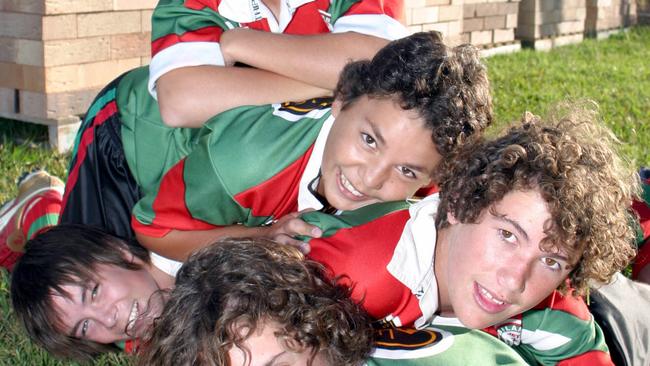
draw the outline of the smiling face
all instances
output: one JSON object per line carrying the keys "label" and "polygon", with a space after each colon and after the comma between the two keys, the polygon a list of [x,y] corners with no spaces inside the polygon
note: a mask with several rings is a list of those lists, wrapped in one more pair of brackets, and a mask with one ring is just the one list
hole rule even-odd
{"label": "smiling face", "polygon": [[106,344],[141,336],[145,332],[162,310],[163,303],[162,296],[154,295],[159,289],[155,280],[146,269],[130,270],[113,265],[96,265],[96,281],[91,281],[84,287],[73,284],[68,284],[61,287],[69,296],[55,293],[52,297],[55,308],[63,324],[61,331],[74,337]]}
{"label": "smiling face", "polygon": [[318,192],[324,196],[332,206],[340,210],[351,210],[376,202],[402,200],[411,196],[420,188],[430,184],[432,174],[442,158],[432,141],[431,131],[426,128],[423,120],[413,111],[404,111],[395,100],[384,98],[370,98],[363,96],[343,109],[337,100],[332,110],[336,119],[328,136],[321,166],[321,179],[318,186]]}
{"label": "smiling face", "polygon": [[476,224],[459,223],[449,214],[450,226],[443,229],[436,249],[435,270],[439,285],[441,309],[452,312],[468,328],[482,328],[493,325],[531,308],[539,303],[563,282],[571,270],[566,253],[545,252],[539,248],[546,235],[544,229],[551,217],[545,202],[537,190],[511,191],[499,202],[482,214]]}
{"label": "smiling face", "polygon": [[[256,330],[252,332],[242,345],[248,350],[250,359],[245,359],[246,351],[235,346],[228,351],[228,355],[230,359],[230,365],[235,366],[262,366],[266,365],[271,366],[289,365],[306,366],[312,357],[310,349],[303,349],[295,350],[287,346],[283,339],[276,336],[275,333],[280,330],[279,324],[270,321],[265,322],[261,322]],[[328,366],[330,364],[322,353],[318,353],[314,359],[312,365],[315,366]]]}

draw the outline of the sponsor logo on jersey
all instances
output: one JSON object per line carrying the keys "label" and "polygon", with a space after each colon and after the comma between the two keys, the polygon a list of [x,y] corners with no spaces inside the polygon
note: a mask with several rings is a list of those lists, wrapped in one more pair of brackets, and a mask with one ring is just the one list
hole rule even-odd
{"label": "sponsor logo on jersey", "polygon": [[399,328],[375,329],[375,348],[372,353],[372,357],[388,359],[418,358],[435,355],[445,351],[453,345],[453,334],[441,329],[431,327],[423,329]]}
{"label": "sponsor logo on jersey", "polygon": [[329,97],[323,97],[319,98],[314,98],[302,101],[278,103],[272,105],[273,109],[274,109],[273,114],[286,120],[295,122],[304,119],[305,117],[317,119],[330,112],[333,98]]}
{"label": "sponsor logo on jersey", "polygon": [[498,338],[510,346],[518,346],[521,342],[522,326],[521,319],[510,319],[496,326]]}

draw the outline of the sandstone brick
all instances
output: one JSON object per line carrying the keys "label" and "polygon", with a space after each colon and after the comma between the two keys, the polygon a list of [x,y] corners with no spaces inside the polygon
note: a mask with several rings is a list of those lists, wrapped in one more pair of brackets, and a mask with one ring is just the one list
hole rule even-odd
{"label": "sandstone brick", "polygon": [[456,5],[452,5],[448,6],[440,6],[438,14],[438,21],[453,21],[462,19],[462,10],[463,10],[462,6]]}
{"label": "sandstone brick", "polygon": [[45,0],[45,14],[65,14],[99,12],[112,10],[113,0]]}
{"label": "sandstone brick", "polygon": [[15,89],[10,88],[0,87],[0,113],[15,113]]}
{"label": "sandstone brick", "polygon": [[452,0],[426,0],[426,5],[429,6],[449,5],[451,5],[458,1]]}
{"label": "sandstone brick", "polygon": [[151,61],[151,56],[140,57],[140,65],[142,66],[149,65]]}
{"label": "sandstone brick", "polygon": [[87,37],[118,34],[141,32],[141,14],[137,11],[129,11],[127,12],[107,12],[88,14],[79,14],[77,20],[79,37]]}
{"label": "sandstone brick", "polygon": [[53,119],[63,116],[78,115],[84,114],[94,98],[101,88],[90,88],[71,92],[51,93],[41,93],[37,92],[21,91],[20,96],[20,104],[25,107],[21,111],[23,114],[42,118]]}
{"label": "sandstone brick", "polygon": [[14,63],[0,63],[0,84],[2,87],[25,90],[42,91],[45,89],[44,76],[44,68],[39,66],[26,65],[22,65]]}
{"label": "sandstone brick", "polygon": [[510,14],[506,15],[506,28],[516,28],[517,26],[518,18],[518,14],[516,13],[514,14]]}
{"label": "sandstone brick", "polygon": [[475,4],[488,2],[485,0],[465,0],[464,3],[465,4]]}
{"label": "sandstone brick", "polygon": [[416,8],[421,8],[426,6],[426,0],[405,0],[404,3],[404,7],[405,9]]}
{"label": "sandstone brick", "polygon": [[417,25],[413,25],[409,24],[407,27],[408,32],[412,34],[413,33],[421,32],[424,31],[423,27],[421,24]]}
{"label": "sandstone brick", "polygon": [[438,22],[438,15],[439,7],[428,7],[422,8],[412,9],[412,23],[413,25],[417,24],[421,24],[432,23]]}
{"label": "sandstone brick", "polygon": [[514,33],[514,29],[495,29],[493,32],[493,43],[497,44],[502,43],[508,43],[514,41],[515,38]]}
{"label": "sandstone brick", "polygon": [[476,31],[470,33],[470,43],[473,45],[477,46],[482,45],[486,45],[492,43],[492,31]]}
{"label": "sandstone brick", "polygon": [[158,1],[156,0],[113,0],[113,10],[118,11],[127,10],[150,9],[154,9]]}
{"label": "sandstone brick", "polygon": [[120,74],[133,68],[140,66],[140,58],[134,58],[130,59],[105,61],[78,65],[72,65],[60,66],[48,68],[45,77],[47,93],[53,93],[78,90],[103,86]]}
{"label": "sandstone brick", "polygon": [[471,19],[464,19],[463,24],[463,32],[470,32],[479,30],[483,30],[484,26],[484,18],[473,18]]}
{"label": "sandstone brick", "polygon": [[471,18],[475,18],[476,6],[475,4],[467,4],[467,3],[463,5],[463,17],[466,19]]}
{"label": "sandstone brick", "polygon": [[6,37],[37,40],[40,38],[42,30],[41,16],[36,14],[2,12],[0,15],[0,33],[0,37]]}
{"label": "sandstone brick", "polygon": [[12,38],[0,37],[0,62],[14,63],[28,65],[39,66],[43,66],[43,42],[35,40],[28,40]]}
{"label": "sandstone brick", "polygon": [[55,66],[79,64],[109,60],[111,57],[111,48],[110,37],[105,36],[103,37],[93,37],[65,40],[47,41],[44,45],[44,54],[45,66]]}
{"label": "sandstone brick", "polygon": [[425,31],[435,31],[440,32],[443,36],[443,38],[447,38],[449,35],[449,23],[447,22],[443,22],[441,23],[436,23],[424,24],[422,30]]}
{"label": "sandstone brick", "polygon": [[73,14],[68,14],[66,15],[51,15],[43,17],[43,24],[42,39],[45,40],[68,39],[75,38],[77,37],[77,17]]}
{"label": "sandstone brick", "polygon": [[130,34],[114,35],[110,37],[110,59],[121,59],[148,56],[150,53],[150,33],[132,33]]}
{"label": "sandstone brick", "polygon": [[495,3],[483,3],[481,4],[477,4],[476,7],[476,16],[481,17],[497,15],[499,15],[499,4]]}
{"label": "sandstone brick", "polygon": [[0,11],[7,12],[15,12],[37,14],[44,14],[45,10],[45,5],[43,0],[0,0]]}
{"label": "sandstone brick", "polygon": [[498,16],[495,16],[485,17],[484,24],[484,28],[487,30],[494,29],[498,29],[505,28],[506,26],[506,16],[502,15]]}
{"label": "sandstone brick", "polygon": [[[151,32],[152,28],[151,27],[151,20],[153,11],[151,10],[143,10],[141,13],[141,31],[144,32]],[[410,13],[409,11],[405,10],[405,13]]]}

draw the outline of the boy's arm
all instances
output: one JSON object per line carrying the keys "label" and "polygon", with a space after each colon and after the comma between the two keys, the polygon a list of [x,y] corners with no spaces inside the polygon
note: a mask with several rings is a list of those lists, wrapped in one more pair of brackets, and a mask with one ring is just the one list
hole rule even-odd
{"label": "boy's arm", "polygon": [[[222,36],[227,40],[228,29],[239,28],[240,24],[232,22],[220,15],[214,2],[195,1],[193,5],[187,5],[182,1],[161,2],[154,11],[152,24],[152,55],[149,88],[154,95],[158,93],[162,117],[166,124],[176,127],[196,127],[215,114],[242,105],[256,105],[291,100],[302,100],[330,94],[337,80],[340,69],[351,57],[346,53],[352,50],[355,58],[370,58],[385,42],[382,38],[387,34],[393,39],[406,35],[405,28],[396,20],[383,13],[385,6],[375,0],[366,0],[355,3],[334,25],[332,31],[345,32],[303,50],[304,42],[287,47],[286,41],[275,46],[264,44],[264,51],[260,51],[260,45],[265,39],[236,40],[245,56],[246,61],[224,54]],[[229,67],[235,61],[247,62],[259,69]],[[204,69],[186,70],[191,66],[204,66]],[[260,60],[260,64],[251,63],[251,58]],[[249,40],[252,44],[240,44]],[[320,21],[321,14],[315,12]],[[286,63],[286,67],[275,68]],[[256,34],[265,32],[249,31]],[[332,5],[336,8],[344,5]]]}

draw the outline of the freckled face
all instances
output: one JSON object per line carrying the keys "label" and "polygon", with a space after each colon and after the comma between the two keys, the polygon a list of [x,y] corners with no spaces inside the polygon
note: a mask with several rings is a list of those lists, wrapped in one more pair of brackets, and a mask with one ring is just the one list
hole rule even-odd
{"label": "freckled face", "polygon": [[143,335],[153,321],[162,311],[163,303],[162,297],[153,294],[159,290],[156,282],[149,272],[144,269],[134,271],[113,265],[105,265],[101,264],[96,266],[96,275],[97,281],[91,282],[82,287],[73,284],[63,285],[63,290],[69,294],[69,298],[60,294],[52,295],[53,302],[63,323],[62,332],[78,338],[106,344],[125,340]]}
{"label": "freckled face", "polygon": [[449,219],[451,226],[445,228],[447,237],[438,257],[438,247],[436,251],[436,272],[439,282],[441,307],[449,309],[468,328],[483,328],[493,325],[532,308],[544,299],[565,280],[571,270],[566,254],[541,251],[540,245],[546,236],[544,225],[551,217],[546,203],[537,190],[512,191],[499,202],[482,214],[477,224],[461,224],[450,214]]}
{"label": "freckled face", "polygon": [[426,128],[423,120],[416,112],[403,110],[393,99],[381,98],[370,98],[363,96],[342,110],[339,101],[335,102],[333,113],[336,119],[328,136],[321,166],[322,175],[318,188],[319,193],[325,196],[332,206],[341,210],[352,210],[372,203],[405,199],[411,196],[420,188],[431,184],[431,176],[442,159],[431,139],[431,131]]}

